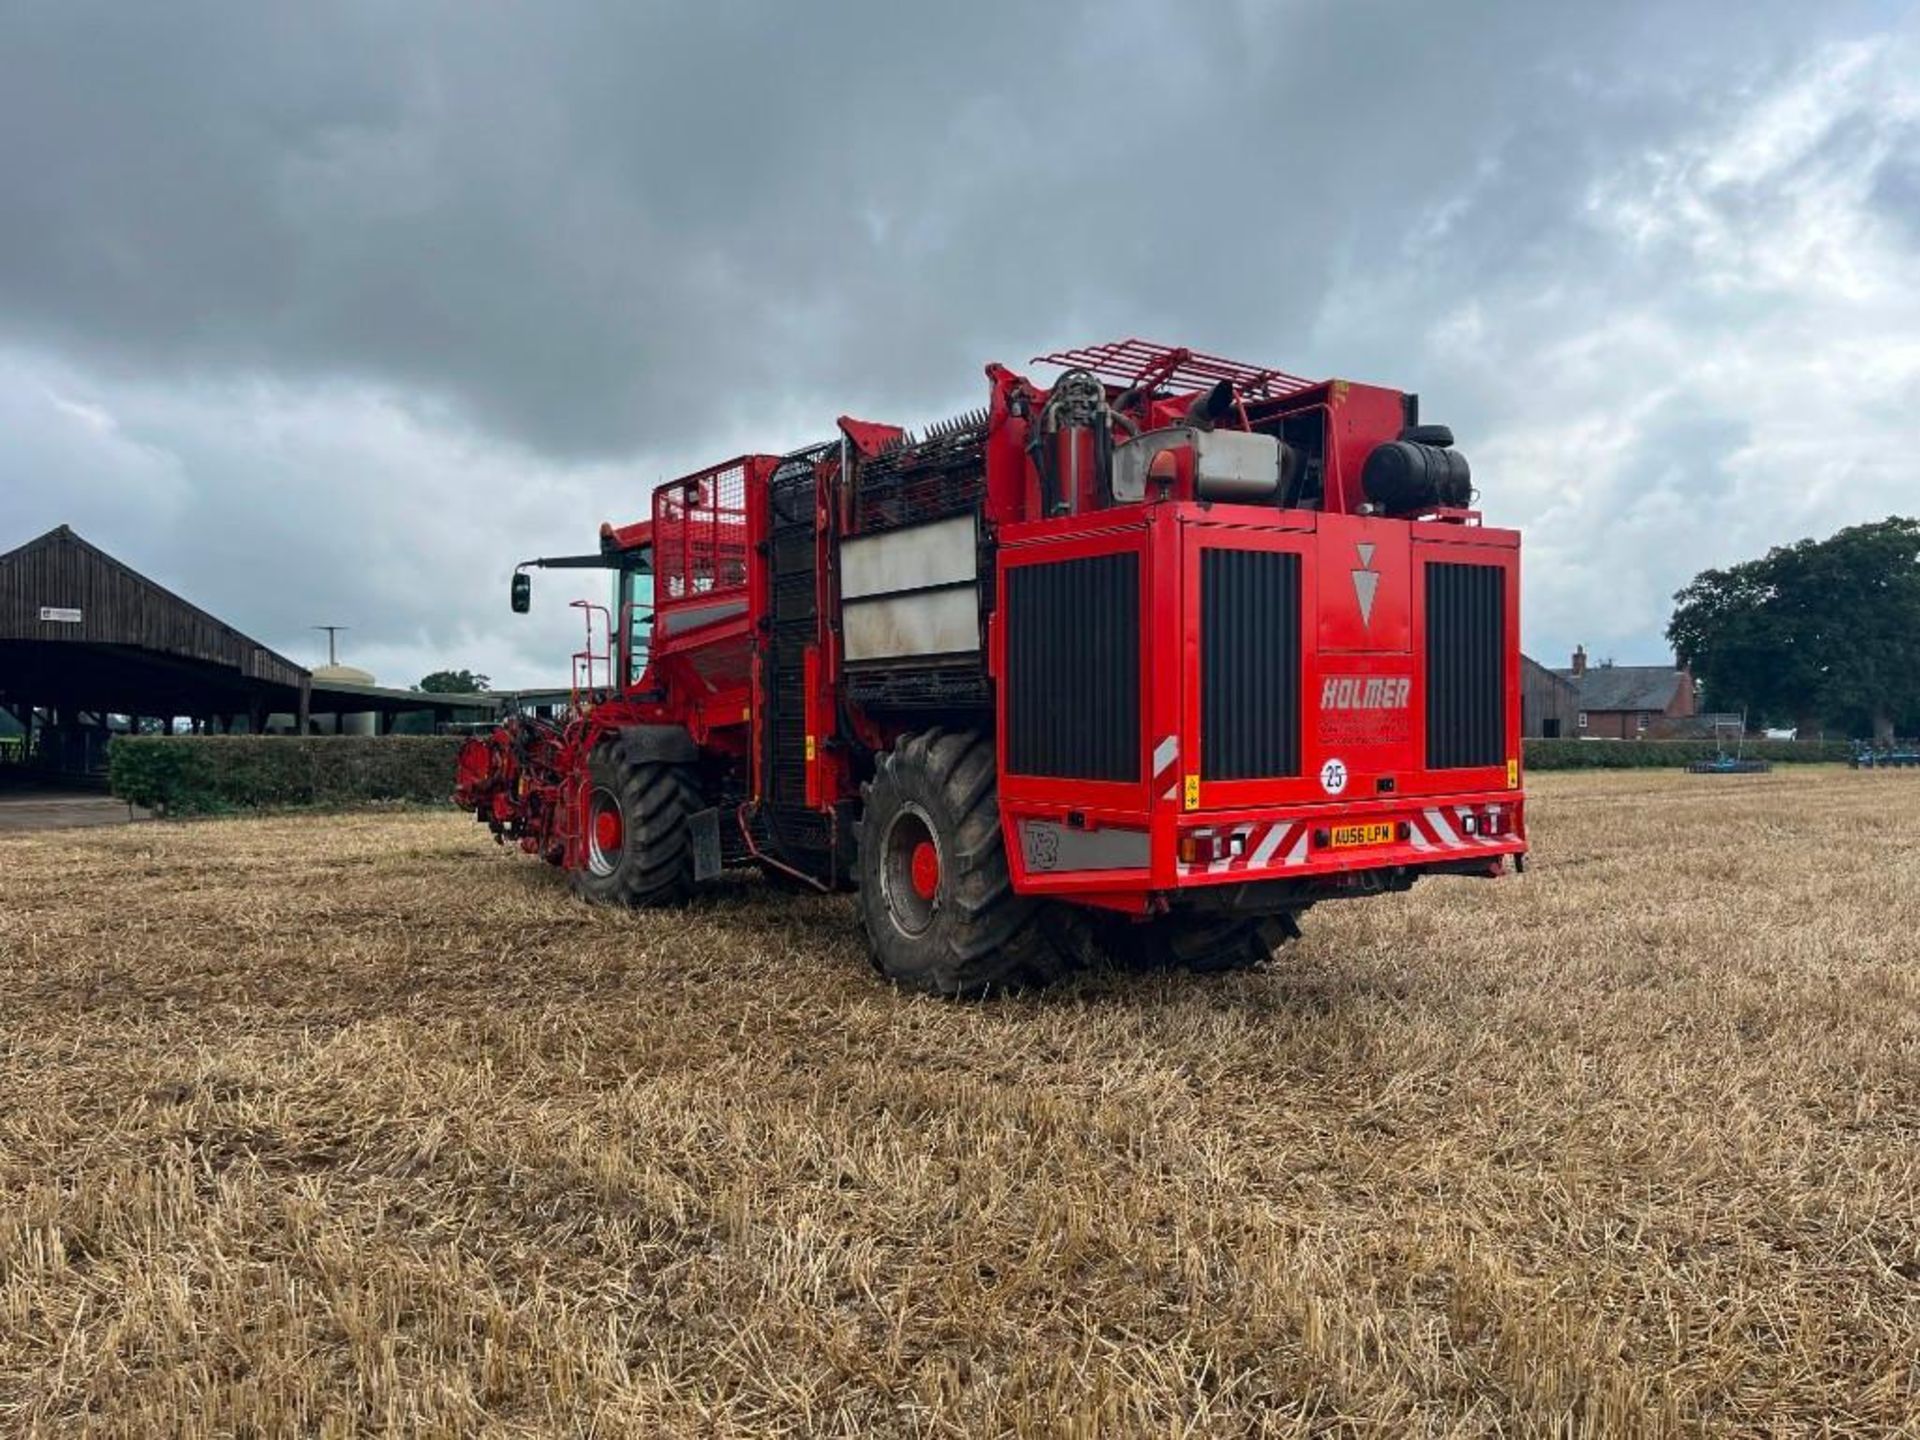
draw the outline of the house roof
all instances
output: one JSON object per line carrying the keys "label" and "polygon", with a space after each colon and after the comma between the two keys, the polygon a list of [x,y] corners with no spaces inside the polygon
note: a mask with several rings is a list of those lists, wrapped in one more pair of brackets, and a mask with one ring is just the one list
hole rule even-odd
{"label": "house roof", "polygon": [[1668,666],[1627,666],[1602,665],[1590,667],[1578,677],[1570,669],[1560,668],[1553,672],[1574,684],[1581,709],[1590,711],[1663,711],[1672,701],[1685,673]]}

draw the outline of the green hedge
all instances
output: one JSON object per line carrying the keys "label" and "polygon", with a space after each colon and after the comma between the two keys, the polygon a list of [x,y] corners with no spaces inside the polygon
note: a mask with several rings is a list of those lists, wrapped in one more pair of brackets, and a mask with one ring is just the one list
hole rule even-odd
{"label": "green hedge", "polygon": [[1724,747],[1712,741],[1678,740],[1628,740],[1528,739],[1524,741],[1525,766],[1530,770],[1677,768],[1697,760],[1710,759],[1725,751],[1776,763],[1845,762],[1851,754],[1847,741],[1747,741],[1743,746],[1731,741]]}
{"label": "green hedge", "polygon": [[[267,807],[332,806],[381,801],[445,803],[453,789],[455,757],[463,737],[118,736],[108,749],[112,793],[133,803],[167,814],[209,813]],[[1713,741],[1597,741],[1528,739],[1523,750],[1528,770],[1674,768],[1721,753]],[[1740,753],[1777,763],[1846,761],[1851,753],[1847,742],[1748,741]]]}
{"label": "green hedge", "polygon": [[165,814],[192,814],[269,807],[350,805],[374,801],[446,803],[453,789],[455,758],[463,737],[361,736],[291,737],[257,736],[118,736],[109,747],[109,779],[114,795]]}

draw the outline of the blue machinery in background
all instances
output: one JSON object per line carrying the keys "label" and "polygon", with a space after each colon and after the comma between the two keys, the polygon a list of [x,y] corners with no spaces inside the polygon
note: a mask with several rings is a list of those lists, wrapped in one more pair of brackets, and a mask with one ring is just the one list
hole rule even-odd
{"label": "blue machinery in background", "polygon": [[1869,742],[1855,742],[1849,761],[1851,767],[1857,769],[1899,768],[1920,767],[1920,740],[1895,740],[1884,746],[1877,746]]}
{"label": "blue machinery in background", "polygon": [[[1719,754],[1712,758],[1690,762],[1685,768],[1689,774],[1736,774],[1765,773],[1771,770],[1771,763],[1765,760],[1744,758],[1745,712],[1736,723],[1724,724],[1716,720],[1714,727],[1714,738],[1719,746]],[[1724,732],[1732,729],[1736,738],[1736,748],[1734,754],[1728,754]]]}

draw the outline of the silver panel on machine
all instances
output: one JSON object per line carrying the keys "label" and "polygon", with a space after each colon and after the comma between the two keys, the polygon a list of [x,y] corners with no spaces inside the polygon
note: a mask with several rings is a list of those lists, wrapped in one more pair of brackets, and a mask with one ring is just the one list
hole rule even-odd
{"label": "silver panel on machine", "polygon": [[1147,869],[1151,859],[1150,837],[1146,831],[1112,827],[1090,831],[1043,820],[1022,819],[1018,826],[1026,868],[1041,873]]}
{"label": "silver panel on machine", "polygon": [[1195,479],[1200,495],[1211,500],[1267,501],[1279,489],[1283,454],[1278,440],[1270,435],[1222,429],[1212,431],[1185,426],[1149,431],[1114,448],[1112,488],[1115,499],[1124,504],[1146,499],[1149,469],[1155,456],[1165,449],[1186,446],[1194,451]]}
{"label": "silver panel on machine", "polygon": [[906,659],[926,656],[976,653],[980,647],[976,518],[970,513],[878,534],[857,536],[843,541],[839,549],[844,655],[849,663]]}

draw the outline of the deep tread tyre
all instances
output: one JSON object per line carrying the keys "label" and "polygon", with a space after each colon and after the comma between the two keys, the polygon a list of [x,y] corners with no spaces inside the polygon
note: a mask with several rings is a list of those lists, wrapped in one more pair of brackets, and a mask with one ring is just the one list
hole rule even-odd
{"label": "deep tread tyre", "polygon": [[1248,917],[1187,914],[1168,915],[1146,922],[1117,921],[1105,927],[1102,938],[1106,949],[1118,962],[1135,969],[1182,968],[1198,973],[1216,973],[1257,968],[1269,961],[1280,945],[1299,936],[1298,924],[1291,915]]}
{"label": "deep tread tyre", "polygon": [[905,736],[878,759],[874,778],[865,788],[858,848],[858,902],[873,962],[881,973],[903,987],[945,996],[971,996],[1047,985],[1079,967],[1090,957],[1090,935],[1077,911],[1013,891],[996,798],[996,765],[992,743],[972,731],[933,730]]}
{"label": "deep tread tyre", "polygon": [[[620,742],[598,746],[589,763],[585,846],[588,862],[572,873],[575,891],[592,902],[640,907],[674,904],[685,899],[693,887],[693,856],[687,818],[704,805],[697,777],[691,766],[631,759]],[[617,825],[609,824],[603,811],[617,816]]]}

